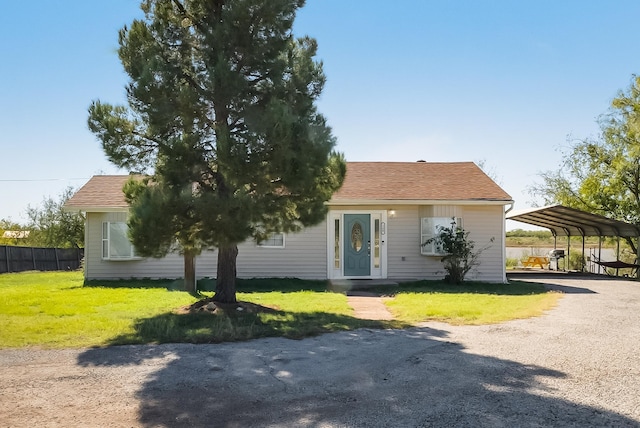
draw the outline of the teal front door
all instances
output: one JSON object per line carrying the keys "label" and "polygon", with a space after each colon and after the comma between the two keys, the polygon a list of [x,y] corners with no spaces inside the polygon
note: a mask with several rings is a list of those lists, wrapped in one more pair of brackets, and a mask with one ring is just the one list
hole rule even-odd
{"label": "teal front door", "polygon": [[344,214],[344,276],[370,276],[371,272],[371,248],[370,225],[370,214]]}

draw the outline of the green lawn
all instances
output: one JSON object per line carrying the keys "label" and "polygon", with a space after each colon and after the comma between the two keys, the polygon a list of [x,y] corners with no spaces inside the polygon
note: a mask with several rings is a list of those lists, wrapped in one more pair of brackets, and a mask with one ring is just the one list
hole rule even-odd
{"label": "green lawn", "polygon": [[[185,342],[202,343],[252,339],[258,337],[279,336],[299,338],[322,333],[366,327],[375,328],[405,327],[403,323],[362,320],[353,317],[344,295],[323,291],[316,282],[282,280],[282,291],[273,291],[277,286],[277,280],[270,280],[270,286],[260,286],[260,280],[252,282],[239,281],[239,287],[247,290],[237,294],[237,299],[276,309],[262,313],[233,313],[221,316],[206,314],[177,314],[175,310],[195,302],[196,298],[185,292],[175,290],[175,281],[92,281],[84,286],[81,272],[26,272],[0,275],[0,347],[40,346],[50,348],[96,346],[140,343]],[[256,287],[267,291],[256,292]]]}
{"label": "green lawn", "polygon": [[[219,315],[178,313],[177,309],[192,304],[198,299],[185,292],[175,290],[178,283],[171,281],[93,281],[84,285],[81,272],[26,272],[0,275],[0,348],[35,346],[49,348],[97,346],[126,344],[180,342],[203,343],[242,340],[273,336],[299,338],[329,332],[362,328],[406,328],[417,322],[428,320],[439,320],[456,324],[490,323],[538,315],[554,306],[560,294],[547,292],[540,286],[523,283],[516,286],[477,284],[449,287],[433,282],[421,282],[399,287],[387,304],[396,317],[394,321],[361,320],[354,317],[345,295],[325,291],[325,282],[278,279],[238,281],[238,300],[265,307],[265,311],[228,311]],[[205,280],[201,285],[211,289]]]}
{"label": "green lawn", "polygon": [[466,283],[462,285],[451,285],[430,281],[422,281],[403,285],[393,292],[393,299],[388,300],[386,304],[396,319],[409,323],[416,323],[426,321],[441,321],[456,325],[473,325],[497,323],[517,319],[539,316],[556,306],[562,294],[548,291],[542,285],[523,282],[513,281],[509,284],[496,284]]}

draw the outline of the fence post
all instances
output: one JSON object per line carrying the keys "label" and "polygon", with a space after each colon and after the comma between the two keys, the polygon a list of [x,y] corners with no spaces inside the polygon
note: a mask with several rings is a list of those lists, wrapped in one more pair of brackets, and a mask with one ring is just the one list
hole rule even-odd
{"label": "fence post", "polygon": [[7,264],[7,273],[11,272],[9,264],[9,250],[10,250],[9,246],[5,246],[6,266]]}
{"label": "fence post", "polygon": [[56,266],[57,270],[60,270],[60,264],[58,254],[58,248],[54,248],[55,259],[56,261]]}
{"label": "fence post", "polygon": [[33,247],[31,247],[31,251],[33,264],[33,270],[37,270],[36,267],[36,265],[35,252]]}

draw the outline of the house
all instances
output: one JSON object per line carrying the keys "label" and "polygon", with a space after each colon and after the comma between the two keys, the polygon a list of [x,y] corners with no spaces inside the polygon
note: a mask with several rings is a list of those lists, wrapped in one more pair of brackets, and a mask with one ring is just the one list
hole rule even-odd
{"label": "house", "polygon": [[25,239],[29,237],[30,233],[30,231],[26,230],[27,231],[23,230],[13,231],[7,230],[3,232],[2,238],[9,239]]}
{"label": "house", "polygon": [[[237,273],[240,278],[263,277],[295,277],[305,279],[441,279],[445,274],[437,245],[420,245],[438,231],[438,226],[449,226],[453,218],[465,229],[478,248],[488,247],[480,256],[480,264],[469,273],[468,279],[492,282],[506,282],[505,263],[505,208],[513,203],[512,198],[472,162],[435,163],[429,162],[348,162],[344,184],[328,203],[326,221],[297,233],[274,234],[264,242],[247,241],[238,246]],[[161,259],[137,257],[127,237],[127,205],[121,188],[129,176],[104,175],[91,178],[65,205],[65,210],[86,212],[84,275],[86,279],[150,278],[177,278],[183,276],[183,258],[175,253]],[[196,261],[196,277],[215,277],[217,256],[213,249],[202,254]]]}

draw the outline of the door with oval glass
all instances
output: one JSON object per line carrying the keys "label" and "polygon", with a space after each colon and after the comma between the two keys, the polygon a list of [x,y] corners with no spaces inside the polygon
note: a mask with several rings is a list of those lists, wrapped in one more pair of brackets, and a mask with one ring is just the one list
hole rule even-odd
{"label": "door with oval glass", "polygon": [[345,242],[344,249],[344,276],[371,276],[371,253],[370,214],[344,214],[344,238]]}

